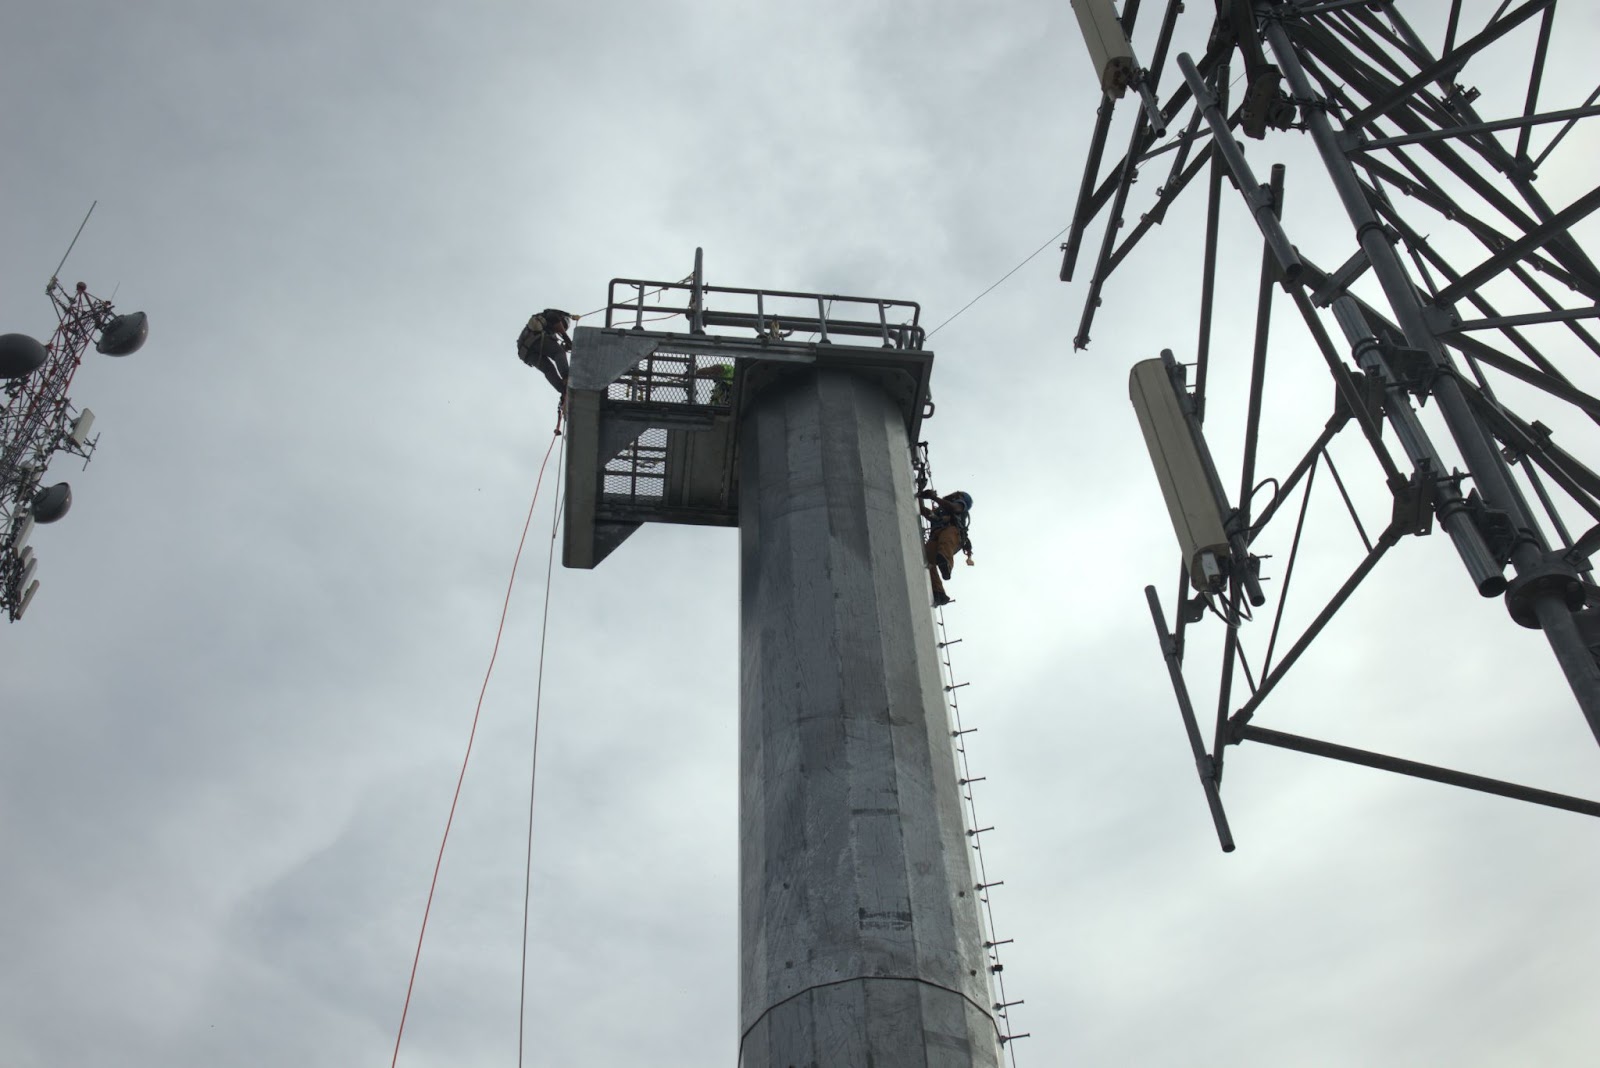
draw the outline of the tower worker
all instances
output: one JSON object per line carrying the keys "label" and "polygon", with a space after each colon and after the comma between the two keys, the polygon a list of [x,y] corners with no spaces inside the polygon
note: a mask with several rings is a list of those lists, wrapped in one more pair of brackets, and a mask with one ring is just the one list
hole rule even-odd
{"label": "tower worker", "polygon": [[573,345],[567,330],[579,317],[558,309],[548,308],[531,317],[517,340],[518,358],[527,365],[541,371],[558,393],[565,394],[569,369],[567,354]]}
{"label": "tower worker", "polygon": [[[713,383],[707,403],[714,407],[724,407],[728,405],[732,394],[732,388],[736,372],[734,363],[730,361],[723,363],[715,363],[700,367],[693,372],[691,377],[697,379],[710,379]],[[691,389],[691,401],[694,393]]]}
{"label": "tower worker", "polygon": [[945,591],[943,582],[950,579],[956,553],[960,551],[966,554],[968,566],[972,564],[972,546],[968,535],[969,515],[973,500],[969,493],[959,491],[942,497],[932,490],[918,492],[918,498],[932,503],[919,505],[920,512],[929,521],[929,531],[924,551],[931,582],[934,606],[938,607],[953,602]]}

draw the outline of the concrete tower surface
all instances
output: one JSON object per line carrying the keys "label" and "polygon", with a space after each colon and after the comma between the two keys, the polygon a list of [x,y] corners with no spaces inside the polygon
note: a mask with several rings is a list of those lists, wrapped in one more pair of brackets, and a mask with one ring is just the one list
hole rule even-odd
{"label": "concrete tower surface", "polygon": [[802,371],[769,385],[749,406],[740,442],[741,616],[741,1052],[742,1068],[837,1065],[961,1067],[1000,1063],[968,841],[962,816],[918,534],[906,426],[898,407],[876,385],[845,370]]}
{"label": "concrete tower surface", "polygon": [[[740,920],[741,1068],[998,1068],[1001,1055],[969,836],[965,826],[916,516],[910,449],[928,415],[932,359],[909,301],[704,286],[698,262],[691,283],[614,279],[604,327],[576,331],[569,388],[564,563],[593,568],[647,522],[739,526],[741,547]],[[646,331],[643,324],[664,312],[683,315],[686,333]]]}

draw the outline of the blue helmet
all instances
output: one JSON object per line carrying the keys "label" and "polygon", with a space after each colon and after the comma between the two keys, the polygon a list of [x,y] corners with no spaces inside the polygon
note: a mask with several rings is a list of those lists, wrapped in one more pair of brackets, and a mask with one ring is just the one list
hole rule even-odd
{"label": "blue helmet", "polygon": [[960,491],[953,495],[960,499],[964,508],[970,510],[973,503],[973,499],[970,494]]}

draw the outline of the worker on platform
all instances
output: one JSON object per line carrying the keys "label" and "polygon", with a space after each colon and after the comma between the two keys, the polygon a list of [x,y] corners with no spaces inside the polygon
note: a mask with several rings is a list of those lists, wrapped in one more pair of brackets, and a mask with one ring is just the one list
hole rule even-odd
{"label": "worker on platform", "polygon": [[756,331],[757,337],[763,341],[783,341],[792,335],[793,331],[789,329],[785,329],[780,321],[773,319],[765,329],[759,326]]}
{"label": "worker on platform", "polygon": [[950,579],[956,553],[965,552],[967,565],[972,565],[972,546],[968,535],[969,517],[972,501],[970,494],[960,491],[942,497],[932,490],[922,490],[917,497],[925,502],[919,506],[920,512],[928,521],[929,528],[924,552],[930,575],[934,607],[940,607],[953,601],[945,592],[943,583]]}
{"label": "worker on platform", "polygon": [[1256,14],[1251,0],[1215,0],[1217,12],[1209,47],[1213,50],[1220,48],[1231,50],[1236,43],[1246,66],[1247,85],[1241,110],[1241,128],[1246,135],[1254,139],[1263,139],[1267,127],[1287,129],[1296,117],[1295,105],[1280,89],[1282,75],[1278,67],[1268,62],[1257,31]]}
{"label": "worker on platform", "polygon": [[541,371],[558,393],[565,394],[569,371],[568,354],[572,347],[569,328],[579,317],[558,309],[548,308],[531,317],[518,339],[518,357],[524,363]]}
{"label": "worker on platform", "polygon": [[726,407],[730,403],[735,372],[735,364],[731,361],[724,363],[714,363],[698,368],[692,373],[692,377],[698,379],[710,379],[713,383],[707,403],[714,407]]}

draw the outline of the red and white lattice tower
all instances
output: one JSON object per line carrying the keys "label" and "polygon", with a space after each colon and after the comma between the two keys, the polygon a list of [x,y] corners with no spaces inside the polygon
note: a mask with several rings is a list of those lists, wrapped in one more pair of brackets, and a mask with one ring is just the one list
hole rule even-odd
{"label": "red and white lattice tower", "polygon": [[64,516],[71,503],[71,490],[66,482],[44,485],[50,460],[61,452],[82,458],[87,465],[98,439],[90,436],[94,413],[74,406],[67,393],[91,341],[100,353],[121,357],[137,350],[147,337],[148,325],[144,312],[117,315],[110,301],[92,296],[81,281],[70,292],[53,277],[46,288],[59,322],[49,342],[43,345],[21,333],[0,335],[0,379],[4,380],[5,407],[0,413],[0,605],[9,621],[20,620],[39,584],[33,575],[38,563],[27,541],[35,523],[50,523]]}

